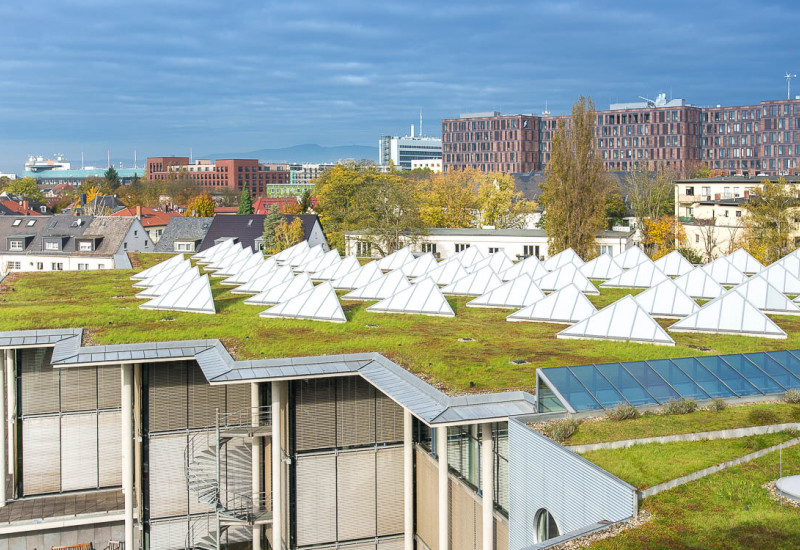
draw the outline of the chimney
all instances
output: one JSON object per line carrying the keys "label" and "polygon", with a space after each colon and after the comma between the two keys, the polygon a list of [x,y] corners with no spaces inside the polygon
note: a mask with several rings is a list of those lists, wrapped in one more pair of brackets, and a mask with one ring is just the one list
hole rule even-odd
{"label": "chimney", "polygon": [[22,203],[23,213],[23,214],[27,214],[29,210],[29,202],[27,199],[23,199]]}
{"label": "chimney", "polygon": [[749,198],[750,193],[749,190],[744,190],[744,198]]}
{"label": "chimney", "polygon": [[142,210],[141,206],[137,205],[136,208],[136,218],[139,220],[143,219],[142,218]]}

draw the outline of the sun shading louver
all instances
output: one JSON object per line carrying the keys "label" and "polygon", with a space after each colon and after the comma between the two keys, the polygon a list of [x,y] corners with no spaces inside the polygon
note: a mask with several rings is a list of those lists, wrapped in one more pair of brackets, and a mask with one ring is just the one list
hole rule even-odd
{"label": "sun shading louver", "polygon": [[654,261],[655,265],[663,272],[670,277],[679,277],[691,271],[695,267],[678,251],[673,249],[673,251],[662,257]]}
{"label": "sun shading louver", "polygon": [[586,319],[597,311],[594,305],[576,285],[571,284],[559,290],[508,316],[505,320],[515,322],[544,322],[570,324]]}
{"label": "sun shading louver", "polygon": [[733,291],[725,294],[709,302],[694,314],[678,321],[668,328],[673,332],[695,332],[719,334],[732,334],[771,338],[786,338],[786,333],[754,305],[749,302],[741,293]]}
{"label": "sun shading louver", "polygon": [[524,274],[495,288],[470,301],[465,306],[470,307],[503,308],[509,308],[513,309],[522,308],[530,305],[545,297],[544,293],[537,287],[530,275]]}
{"label": "sun shading louver", "polygon": [[368,307],[366,311],[377,313],[415,314],[437,316],[454,317],[454,313],[450,305],[435,282],[431,278],[426,278],[388,298],[380,301]]}
{"label": "sun shading louver", "polygon": [[282,318],[343,323],[347,321],[334,289],[329,282],[323,282],[315,287],[278,304],[260,313],[261,318]]}
{"label": "sun shading louver", "polygon": [[140,305],[140,309],[148,309],[211,314],[216,313],[213,297],[209,281],[208,275],[204,275],[181,287],[175,287],[166,293]]}
{"label": "sun shading louver", "polygon": [[672,280],[668,278],[660,283],[638,294],[634,298],[641,307],[653,317],[666,318],[682,318],[699,310],[700,306]]}

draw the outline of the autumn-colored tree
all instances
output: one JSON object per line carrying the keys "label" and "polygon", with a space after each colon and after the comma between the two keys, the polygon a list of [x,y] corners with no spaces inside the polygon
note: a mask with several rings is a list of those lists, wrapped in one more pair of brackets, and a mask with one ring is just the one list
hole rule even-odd
{"label": "autumn-colored tree", "polygon": [[522,193],[517,191],[513,177],[509,175],[503,175],[492,178],[492,181],[484,181],[478,189],[478,202],[480,210],[482,224],[500,229],[521,229],[526,226],[527,216],[535,211],[537,206],[535,202],[525,199]]}
{"label": "autumn-colored tree", "polygon": [[295,215],[303,213],[303,211],[299,202],[293,202],[287,204],[281,205],[281,212],[284,214],[290,214]]}
{"label": "autumn-colored tree", "polygon": [[160,200],[163,190],[161,182],[134,177],[129,184],[118,189],[118,197],[126,206],[131,207],[139,206],[156,207],[160,206]]}
{"label": "autumn-colored tree", "polygon": [[760,187],[750,191],[750,200],[744,206],[747,213],[744,223],[744,231],[742,239],[744,248],[764,264],[769,264],[789,253],[795,248],[793,237],[797,229],[795,215],[800,204],[796,189],[787,182],[783,177],[776,182],[766,179],[762,181]]}
{"label": "autumn-colored tree", "polygon": [[285,218],[279,223],[275,229],[275,247],[269,253],[275,254],[292,246],[299,243],[304,239],[304,235],[302,225],[300,218],[294,218],[292,222],[287,222]]}
{"label": "autumn-colored tree", "polygon": [[708,218],[695,218],[694,224],[697,228],[703,250],[703,261],[710,262],[715,259],[718,248],[720,235],[717,225],[716,217]]}
{"label": "autumn-colored tree", "polygon": [[88,194],[91,189],[97,188],[102,195],[113,195],[114,191],[110,186],[108,181],[104,178],[93,176],[89,176],[83,181],[82,181],[77,188],[78,194],[84,193]]}
{"label": "autumn-colored tree", "polygon": [[652,259],[657,259],[667,254],[676,248],[685,244],[686,238],[685,229],[674,216],[665,215],[655,219],[647,218],[644,221],[644,229],[643,233],[647,239],[642,241],[649,254]]}
{"label": "autumn-colored tree", "polygon": [[589,259],[597,255],[596,234],[605,227],[609,188],[609,177],[600,158],[595,151],[595,133],[596,115],[593,101],[582,96],[573,106],[569,130],[564,119],[560,120],[552,141],[551,157],[546,172],[546,180],[542,186],[542,192],[539,199],[545,210],[545,227],[548,237],[548,250],[551,255],[570,247],[584,259]]}
{"label": "autumn-colored tree", "polygon": [[438,228],[470,228],[477,227],[479,222],[477,193],[485,174],[470,168],[463,170],[453,170],[443,174],[433,174],[429,181],[422,180],[418,182],[418,193],[420,217],[425,227]]}
{"label": "autumn-colored tree", "polygon": [[0,187],[0,191],[7,191],[8,193],[24,197],[33,200],[43,202],[45,199],[44,195],[39,188],[36,179],[29,177],[26,177],[12,180],[4,177],[4,183],[2,187]]}
{"label": "autumn-colored tree", "polygon": [[194,182],[189,174],[185,169],[182,169],[173,174],[171,179],[166,182],[165,189],[166,194],[170,197],[171,201],[176,204],[189,204],[194,199],[203,193],[199,186]]}
{"label": "autumn-colored tree", "polygon": [[185,216],[190,217],[213,217],[215,205],[213,200],[209,194],[203,193],[195,198],[189,205],[185,213]]}
{"label": "autumn-colored tree", "polygon": [[309,189],[306,189],[302,195],[299,204],[300,209],[300,213],[307,213],[312,208],[311,193]]}

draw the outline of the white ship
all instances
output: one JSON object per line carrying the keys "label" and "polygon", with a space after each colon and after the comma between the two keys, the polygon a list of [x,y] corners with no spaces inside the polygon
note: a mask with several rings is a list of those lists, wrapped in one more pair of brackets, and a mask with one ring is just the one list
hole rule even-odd
{"label": "white ship", "polygon": [[67,170],[71,169],[71,164],[65,156],[61,154],[57,154],[54,159],[46,159],[42,156],[29,156],[24,166],[25,171],[34,172],[41,172],[53,170]]}

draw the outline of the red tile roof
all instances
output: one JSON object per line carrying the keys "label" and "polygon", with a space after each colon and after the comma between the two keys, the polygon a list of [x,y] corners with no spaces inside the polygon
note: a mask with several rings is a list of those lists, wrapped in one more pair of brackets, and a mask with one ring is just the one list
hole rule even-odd
{"label": "red tile roof", "polygon": [[29,207],[26,209],[16,201],[4,199],[0,199],[0,203],[4,208],[2,209],[10,211],[17,214],[24,215],[42,215],[40,212]]}
{"label": "red tile roof", "polygon": [[[181,216],[181,214],[173,211],[169,212],[165,212],[149,207],[141,207],[141,222],[144,228],[151,227],[166,226],[171,218],[177,216]],[[127,207],[111,215],[114,216],[137,217],[137,207]]]}

